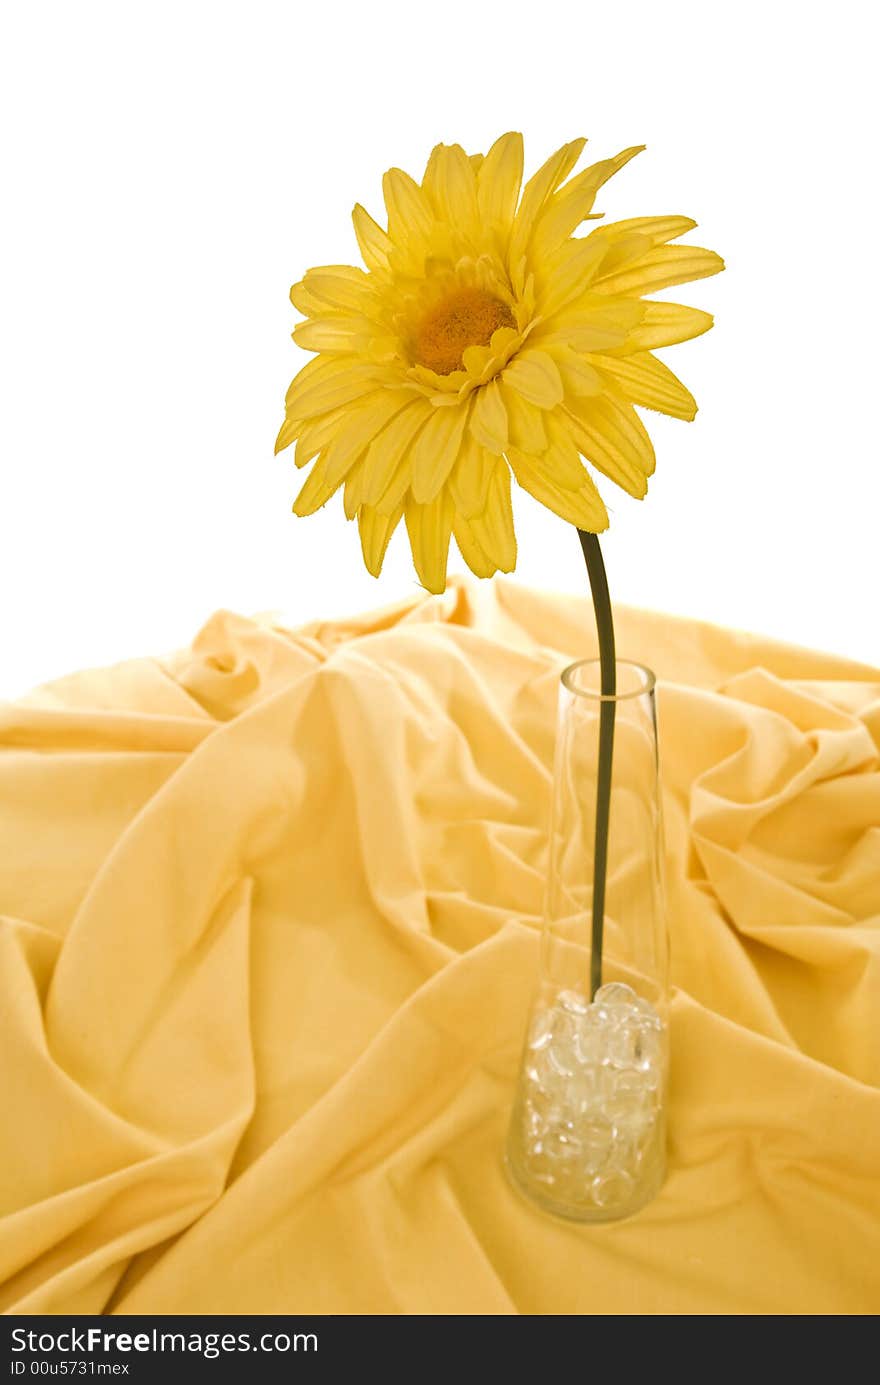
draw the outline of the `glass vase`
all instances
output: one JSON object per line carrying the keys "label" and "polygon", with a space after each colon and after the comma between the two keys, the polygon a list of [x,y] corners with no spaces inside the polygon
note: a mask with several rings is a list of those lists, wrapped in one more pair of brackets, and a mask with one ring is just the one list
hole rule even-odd
{"label": "glass vase", "polygon": [[[508,1171],[517,1188],[547,1211],[579,1221],[604,1221],[631,1215],[654,1196],[665,1178],[668,1050],[668,949],[662,874],[663,855],[654,674],[642,665],[617,661],[615,695],[602,695],[598,660],[573,664],[562,673],[559,697],[548,873],[539,978],[527,1029],[506,1151]],[[613,720],[604,910],[593,911],[594,889],[602,897],[601,870],[595,880],[599,724],[603,706],[606,727]]]}

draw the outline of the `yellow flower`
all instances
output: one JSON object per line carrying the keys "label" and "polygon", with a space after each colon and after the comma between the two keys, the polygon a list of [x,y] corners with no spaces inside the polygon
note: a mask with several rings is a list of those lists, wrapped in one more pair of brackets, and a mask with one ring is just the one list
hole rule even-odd
{"label": "yellow flower", "polygon": [[680,216],[637,218],[599,226],[582,238],[573,234],[591,214],[596,192],[642,148],[630,148],[569,178],[586,142],[580,138],[559,149],[522,188],[522,135],[508,132],[484,156],[441,144],[432,151],[421,184],[394,167],[383,178],[387,231],[357,204],[352,219],[366,270],[338,264],[312,269],[291,291],[291,301],[306,319],[292,333],[296,343],[316,354],[291,383],[275,452],[296,441],[295,465],[314,464],[292,508],[299,516],[313,513],[343,486],[345,514],[358,520],[365,565],[377,577],[393,530],[404,517],[419,578],[432,593],[444,590],[450,536],[478,577],[514,570],[516,550],[511,504],[511,476],[536,499],[579,528],[597,533],[608,527],[607,511],[582,458],[633,496],[644,497],[654,465],[653,447],[634,404],[690,420],[697,410],[690,392],[651,351],[700,335],[712,325],[710,314],[675,303],[643,301],[643,294],[719,272],[724,262],[710,250],[671,244],[696,224]]}

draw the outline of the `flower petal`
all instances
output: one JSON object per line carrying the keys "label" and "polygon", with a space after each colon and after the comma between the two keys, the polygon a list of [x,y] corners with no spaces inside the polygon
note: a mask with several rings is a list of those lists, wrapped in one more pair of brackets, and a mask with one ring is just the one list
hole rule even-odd
{"label": "flower petal", "polygon": [[358,512],[363,502],[364,461],[362,460],[354,465],[348,473],[345,480],[343,502],[345,515],[348,520],[352,520]]}
{"label": "flower petal", "polygon": [[459,453],[469,413],[467,404],[448,407],[437,407],[419,434],[412,449],[412,466],[413,472],[411,486],[413,499],[422,505],[432,501],[446,481]]}
{"label": "flower petal", "polygon": [[351,353],[366,347],[376,335],[376,325],[361,314],[344,316],[335,314],[310,319],[297,325],[292,334],[294,341],[305,350],[333,353]]}
{"label": "flower petal", "polygon": [[409,175],[396,167],[386,172],[383,178],[383,191],[388,217],[388,237],[396,246],[405,247],[413,236],[425,239],[429,236],[434,220],[429,204],[421,189]]}
{"label": "flower petal", "polygon": [[492,354],[491,347],[487,345],[470,345],[463,350],[461,358],[464,369],[470,377],[479,377],[488,364]]}
{"label": "flower petal", "polygon": [[460,145],[448,145],[438,144],[433,150],[429,159],[422,184],[423,190],[430,198],[439,217],[468,234],[475,234],[479,221],[477,203],[477,188],[473,170],[465,152]]}
{"label": "flower petal", "polygon": [[[577,397],[595,395],[601,393],[603,386],[602,378],[594,366],[581,355],[567,347],[556,347],[553,351],[553,356],[559,369],[566,395],[572,395]],[[596,360],[604,360],[604,357],[597,357]]]}
{"label": "flower petal", "polygon": [[463,559],[476,576],[482,578],[490,578],[498,569],[475,538],[470,521],[459,513],[455,514],[453,525],[453,533]]}
{"label": "flower petal", "polygon": [[390,539],[403,513],[402,504],[391,514],[383,515],[370,506],[363,505],[358,514],[358,524],[364,561],[368,571],[375,577],[379,577]]}
{"label": "flower petal", "polygon": [[411,463],[409,455],[404,455],[398,463],[385,489],[375,507],[380,514],[392,514],[399,505],[403,504],[409,491],[411,479]]}
{"label": "flower petal", "polygon": [[326,451],[328,482],[337,482],[343,480],[351,466],[367,448],[377,433],[409,402],[410,396],[402,391],[380,390],[359,408],[351,411],[337,429]]}
{"label": "flower petal", "polygon": [[653,447],[646,430],[631,405],[607,395],[577,402],[578,406],[569,411],[573,439],[578,450],[598,469],[636,498],[643,498],[647,491],[647,477],[653,473],[655,462]]}
{"label": "flower petal", "polygon": [[580,298],[593,283],[601,269],[606,252],[603,244],[588,237],[582,240],[573,240],[565,243],[552,259],[548,271],[538,276],[538,304],[542,319],[550,319],[574,300]]}
{"label": "flower petal", "polygon": [[548,445],[540,456],[534,458],[535,464],[557,484],[564,489],[579,490],[590,480],[570,431],[564,419],[552,413],[548,418]]}
{"label": "flower petal", "polygon": [[590,294],[587,298],[557,314],[548,322],[539,324],[529,335],[529,345],[549,349],[559,346],[571,347],[579,351],[602,351],[626,345],[628,335],[644,318],[648,305],[639,299],[617,299]]}
{"label": "flower petal", "polygon": [[678,284],[712,276],[724,269],[724,261],[715,252],[688,245],[659,245],[626,266],[606,275],[599,274],[593,282],[594,292],[639,296]]}
{"label": "flower petal", "polygon": [[585,472],[586,480],[584,486],[576,492],[560,486],[542,470],[538,462],[518,454],[510,454],[509,459],[515,477],[519,485],[541,503],[565,520],[582,529],[597,533],[608,527],[608,519],[605,507],[591,479]]}
{"label": "flower petal", "polygon": [[405,517],[415,565],[420,580],[429,592],[439,594],[445,590],[449,543],[451,537],[454,508],[448,489],[444,487],[432,502],[423,506],[409,497],[405,506]]}
{"label": "flower petal", "polygon": [[287,416],[283,422],[276,438],[274,450],[276,456],[297,438],[301,425],[295,417]]}
{"label": "flower petal", "polygon": [[363,487],[364,504],[377,505],[385,493],[390,482],[417,432],[432,415],[432,409],[426,400],[416,397],[371,441],[365,460],[365,473]]}
{"label": "flower petal", "polygon": [[648,352],[619,357],[597,356],[592,358],[599,374],[610,376],[617,388],[632,403],[678,418],[689,421],[695,417],[697,410],[696,402],[690,392],[667,366]]}
{"label": "flower petal", "polygon": [[547,436],[544,419],[545,415],[542,409],[529,401],[515,389],[506,385],[502,377],[501,387],[503,400],[508,417],[509,444],[527,453],[542,453],[547,445]]}
{"label": "flower petal", "polygon": [[661,216],[632,218],[611,222],[605,222],[591,233],[591,238],[600,236],[613,241],[634,233],[645,237],[652,246],[674,240],[696,227],[697,222],[686,216]]}
{"label": "flower petal", "polygon": [[557,249],[587,217],[593,206],[597,192],[608,180],[636,155],[644,150],[645,146],[635,146],[624,150],[614,157],[595,163],[573,178],[553,196],[536,225],[532,248],[536,257],[547,256]]}
{"label": "flower petal", "polygon": [[472,434],[468,434],[463,441],[456,463],[450,475],[450,488],[457,511],[467,518],[479,513],[484,509],[496,458],[476,441]]}
{"label": "flower petal", "polygon": [[547,200],[575,165],[586,143],[586,139],[580,138],[563,146],[552,155],[531,178],[524,188],[521,201],[515,217],[509,252],[510,265],[514,265],[526,253],[536,220]]}
{"label": "flower petal", "polygon": [[295,466],[300,468],[308,463],[311,459],[328,446],[339,427],[350,411],[344,407],[321,415],[305,424],[299,425],[299,434],[295,450]]}
{"label": "flower petal", "polygon": [[508,420],[498,381],[493,381],[475,391],[475,399],[470,420],[470,431],[476,439],[492,453],[502,455],[508,443]]}
{"label": "flower petal", "polygon": [[393,248],[392,244],[388,236],[369,214],[361,204],[356,204],[352,213],[352,219],[361,255],[368,270],[380,273],[388,268],[389,256]]}
{"label": "flower petal", "polygon": [[[367,314],[374,301],[373,288],[366,273],[355,267],[339,265],[315,268],[308,271],[302,281],[302,287],[324,305],[323,311],[332,310]],[[298,306],[293,299],[294,290],[300,286],[294,286],[290,293],[294,306]]]}
{"label": "flower petal", "polygon": [[645,301],[643,305],[644,313],[641,322],[630,330],[623,348],[613,348],[621,354],[645,351],[676,344],[696,337],[708,331],[713,325],[713,315],[701,310],[676,303]]}
{"label": "flower petal", "polygon": [[327,478],[327,462],[325,456],[321,456],[316,462],[296,497],[293,506],[293,512],[300,517],[311,515],[321,508],[332,496],[341,484],[339,480],[330,483]]}
{"label": "flower petal", "polygon": [[306,286],[304,279],[290,287],[289,298],[295,309],[305,317],[315,317],[326,313],[331,310],[328,304],[314,295]]}
{"label": "flower petal", "polygon": [[295,396],[293,401],[287,407],[289,416],[304,422],[335,409],[340,408],[372,393],[389,373],[371,364],[362,364],[349,361],[333,361],[336,368],[333,374],[321,379],[310,388]]}
{"label": "flower petal", "polygon": [[510,132],[497,139],[483,160],[477,175],[477,192],[480,221],[487,225],[507,227],[512,223],[520,190],[523,168],[523,139],[520,133]]}
{"label": "flower petal", "polygon": [[565,340],[575,351],[585,353],[609,351],[615,349],[624,349],[629,339],[627,331],[601,322],[587,320],[582,327],[574,329],[568,334],[560,334],[559,340]]}
{"label": "flower petal", "polygon": [[341,361],[335,357],[314,357],[297,373],[287,390],[285,401],[285,407],[288,414],[297,416],[297,407],[302,397],[307,394],[319,384],[336,377],[352,367],[350,363]]}
{"label": "flower petal", "polygon": [[498,570],[511,573],[516,566],[517,551],[510,491],[510,473],[507,463],[502,459],[497,459],[492,472],[485,508],[470,520],[471,530],[476,541]]}
{"label": "flower petal", "polygon": [[503,384],[518,391],[525,399],[543,409],[552,409],[562,401],[564,393],[562,382],[557,365],[550,355],[543,351],[526,349],[518,354],[502,374]]}

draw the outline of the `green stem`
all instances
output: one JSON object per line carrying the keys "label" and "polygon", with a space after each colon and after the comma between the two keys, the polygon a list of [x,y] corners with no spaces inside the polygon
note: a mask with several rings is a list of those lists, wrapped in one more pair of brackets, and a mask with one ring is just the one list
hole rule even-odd
{"label": "green stem", "polygon": [[578,533],[589,577],[597,628],[600,664],[600,689],[602,696],[600,708],[592,908],[590,995],[591,1000],[602,983],[602,961],[614,732],[616,683],[615,642],[611,605],[605,569],[597,536],[579,529]]}

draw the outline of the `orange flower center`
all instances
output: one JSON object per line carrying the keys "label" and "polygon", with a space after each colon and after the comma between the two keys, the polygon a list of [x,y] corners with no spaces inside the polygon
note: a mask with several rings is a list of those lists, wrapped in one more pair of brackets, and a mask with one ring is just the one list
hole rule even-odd
{"label": "orange flower center", "polygon": [[412,334],[411,347],[415,362],[443,376],[463,368],[463,354],[467,347],[488,345],[494,332],[501,327],[516,328],[515,320],[509,306],[479,287],[459,287],[449,294],[440,302],[432,306],[416,324]]}

